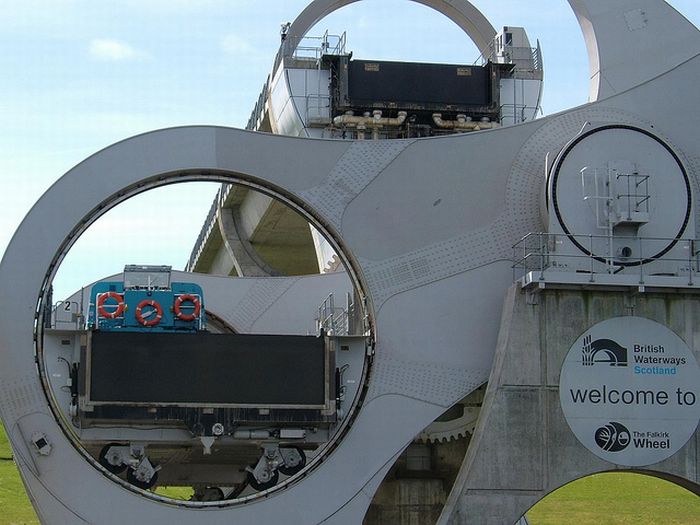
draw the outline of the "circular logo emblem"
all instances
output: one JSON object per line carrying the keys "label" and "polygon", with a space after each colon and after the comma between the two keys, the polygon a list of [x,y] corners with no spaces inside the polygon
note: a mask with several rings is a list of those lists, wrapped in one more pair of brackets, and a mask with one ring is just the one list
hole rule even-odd
{"label": "circular logo emblem", "polygon": [[615,422],[610,422],[610,423],[598,429],[595,433],[595,440],[597,445],[602,449],[606,451],[618,452],[625,449],[630,444],[630,434],[628,429],[622,424]]}
{"label": "circular logo emblem", "polygon": [[628,466],[645,466],[662,461],[677,452],[693,435],[700,419],[700,369],[693,354],[683,340],[665,326],[648,319],[636,317],[617,317],[596,324],[579,337],[567,354],[560,375],[560,403],[569,427],[583,445],[596,455],[612,463]]}

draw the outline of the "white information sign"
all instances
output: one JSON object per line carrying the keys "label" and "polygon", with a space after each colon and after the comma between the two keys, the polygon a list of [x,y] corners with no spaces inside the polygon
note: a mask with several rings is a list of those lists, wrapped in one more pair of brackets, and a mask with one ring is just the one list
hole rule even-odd
{"label": "white information sign", "polygon": [[568,352],[561,370],[560,385],[560,403],[568,424],[581,443],[598,457],[615,464],[627,466],[644,466],[659,462],[671,456],[686,444],[695,431],[700,420],[700,369],[693,354],[685,342],[666,326],[644,318],[627,316],[608,319],[595,325],[581,335]]}

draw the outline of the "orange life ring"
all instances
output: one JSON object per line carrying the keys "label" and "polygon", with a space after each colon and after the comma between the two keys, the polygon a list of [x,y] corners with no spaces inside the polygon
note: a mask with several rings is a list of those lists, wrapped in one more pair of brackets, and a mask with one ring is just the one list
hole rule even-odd
{"label": "orange life ring", "polygon": [[[156,301],[152,299],[143,299],[137,306],[135,311],[135,315],[138,322],[142,325],[147,327],[151,327],[157,325],[160,321],[162,317],[163,311],[161,305]],[[146,319],[142,313],[142,309],[147,306],[153,307],[156,314],[152,319]]]}
{"label": "orange life ring", "polygon": [[[98,294],[97,305],[98,313],[99,317],[110,319],[115,319],[122,315],[125,309],[124,299],[123,295],[114,291],[109,291],[109,292]],[[105,302],[109,299],[113,299],[117,301],[116,308],[115,310],[110,312],[105,309]]]}
{"label": "orange life ring", "polygon": [[[176,299],[173,308],[173,312],[178,319],[184,321],[194,321],[199,315],[201,311],[201,304],[198,297],[192,294],[180,294]],[[191,314],[186,314],[181,311],[181,307],[184,302],[191,302],[194,306],[194,310]]]}

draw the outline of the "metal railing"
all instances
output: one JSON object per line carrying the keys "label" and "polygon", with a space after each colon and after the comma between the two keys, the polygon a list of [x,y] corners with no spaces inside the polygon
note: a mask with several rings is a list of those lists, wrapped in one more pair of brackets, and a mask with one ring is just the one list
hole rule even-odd
{"label": "metal railing", "polygon": [[[581,234],[529,233],[519,240],[513,247],[512,267],[514,281],[531,272],[539,273],[538,280],[546,280],[546,271],[567,271],[588,276],[588,282],[596,282],[596,275],[638,275],[638,284],[643,284],[648,276],[683,276],[688,278],[688,285],[694,285],[700,268],[700,244],[697,239],[666,238],[656,237],[631,237]],[[678,257],[679,249],[685,251],[686,255]],[[658,268],[649,267],[656,263]]]}
{"label": "metal railing", "polygon": [[602,169],[586,166],[580,170],[583,195],[583,200],[592,202],[595,210],[596,218],[596,224],[599,229],[609,229],[619,223],[643,223],[648,221],[650,198],[649,183],[650,175],[636,172],[626,173],[610,168]]}
{"label": "metal railing", "polygon": [[263,114],[265,109],[265,104],[267,99],[270,77],[268,76],[259,96],[257,101],[252,111],[245,129],[254,131],[258,129],[257,125],[260,118]]}
{"label": "metal railing", "polygon": [[538,106],[534,106],[523,104],[513,104],[509,103],[507,104],[502,104],[499,109],[500,121],[501,125],[505,125],[512,119],[512,123],[516,124],[524,122],[529,119],[527,117],[531,112],[533,115],[533,119],[536,118],[537,113],[541,113],[541,108]]}
{"label": "metal railing", "polygon": [[543,69],[543,63],[541,49],[540,44],[538,39],[537,43],[537,47],[532,48],[532,56],[533,66],[534,70],[539,71]]}
{"label": "metal railing", "polygon": [[[316,61],[320,67],[320,60],[323,56],[332,55],[338,56],[346,54],[346,33],[335,35],[331,34],[326,30],[322,37],[306,36],[298,40],[291,56],[296,60],[305,60]],[[270,82],[270,76],[268,76],[249,118],[246,128],[248,130],[257,130],[259,120],[264,113]],[[275,74],[283,55],[282,51],[295,44],[291,42],[284,42],[275,59],[275,64],[273,68],[273,74]],[[330,100],[328,96],[329,107],[330,105]],[[307,109],[309,108],[307,99]]]}
{"label": "metal railing", "polygon": [[517,69],[522,69],[536,71],[542,70],[542,63],[543,65],[541,50],[539,43],[537,47],[528,47],[506,46],[500,55],[496,49],[496,44],[493,40],[489,45],[488,52],[480,54],[473,64],[482,66],[490,61],[496,63],[515,64]]}
{"label": "metal railing", "polygon": [[331,292],[319,306],[316,322],[318,331],[323,331],[331,335],[347,335],[349,331],[349,312],[345,309],[341,307],[336,307],[334,303],[334,296]]}
{"label": "metal railing", "polygon": [[[352,294],[347,293],[345,299],[346,303],[344,307],[335,305],[334,293],[330,293],[318,307],[316,323],[318,333],[322,330],[329,335],[342,336],[364,334],[369,334],[369,320],[366,313],[360,318],[361,311],[355,303]],[[364,312],[367,311],[365,307]]]}
{"label": "metal railing", "polygon": [[211,205],[201,230],[194,245],[189,258],[185,266],[185,271],[189,272],[193,272],[196,265],[204,250],[207,241],[212,231],[216,225],[218,210],[222,207],[234,185],[227,183],[222,183]]}
{"label": "metal railing", "polygon": [[84,317],[81,311],[80,305],[77,301],[59,301],[52,305],[52,313],[51,317],[50,328],[55,329],[60,329],[77,330],[83,328],[84,324]]}
{"label": "metal railing", "polygon": [[335,35],[331,34],[326,30],[322,36],[315,37],[313,36],[305,36],[299,40],[293,53],[292,57],[297,60],[318,60],[322,57],[328,55],[342,55],[346,54],[346,32],[339,35]]}

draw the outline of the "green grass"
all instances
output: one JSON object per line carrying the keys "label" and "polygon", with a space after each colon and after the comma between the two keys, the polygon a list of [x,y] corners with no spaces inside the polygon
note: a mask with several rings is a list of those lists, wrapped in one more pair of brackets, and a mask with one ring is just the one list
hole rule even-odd
{"label": "green grass", "polygon": [[183,500],[188,501],[194,493],[193,489],[189,487],[161,487],[159,486],[153,491],[157,494],[175,499]]}
{"label": "green grass", "polygon": [[40,524],[29,501],[18,473],[17,469],[12,461],[0,461],[0,524],[5,525],[29,525]]}
{"label": "green grass", "polygon": [[700,525],[700,498],[688,491],[672,483],[649,476],[624,473],[605,473],[587,477],[567,485],[552,493],[534,506],[527,515],[531,525],[560,525],[564,524],[589,525]]}
{"label": "green grass", "polygon": [[12,458],[12,453],[2,425],[0,425],[0,460],[0,525],[38,525],[39,522],[30,503],[14,462],[5,458]]}
{"label": "green grass", "polygon": [[[620,473],[607,473],[588,477],[565,486],[551,494],[532,508],[527,516],[532,525],[700,525],[700,498],[674,484],[648,476]],[[0,460],[0,525],[35,525],[39,524],[25,491],[13,461]],[[157,493],[181,499],[188,499],[192,491],[188,487],[157,488]],[[3,430],[0,425],[0,458],[11,458],[11,451]]]}

